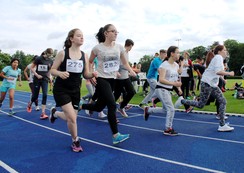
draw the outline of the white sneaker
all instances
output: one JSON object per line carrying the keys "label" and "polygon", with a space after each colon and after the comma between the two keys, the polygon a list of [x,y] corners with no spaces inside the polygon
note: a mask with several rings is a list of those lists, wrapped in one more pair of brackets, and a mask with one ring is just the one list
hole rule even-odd
{"label": "white sneaker", "polygon": [[102,112],[104,111],[98,113],[98,118],[103,119],[107,118],[107,115]]}
{"label": "white sneaker", "polygon": [[91,116],[90,111],[89,110],[85,110],[85,113],[90,116]]}
{"label": "white sneaker", "polygon": [[35,110],[38,111],[40,110],[40,107],[38,106],[37,105]]}
{"label": "white sneaker", "polygon": [[219,132],[227,132],[235,130],[234,129],[234,127],[231,127],[227,124],[223,125],[225,126],[219,126],[218,129]]}
{"label": "white sneaker", "polygon": [[177,110],[180,106],[182,106],[181,100],[185,99],[182,97],[184,96],[180,96],[175,103],[175,105],[174,105]]}
{"label": "white sneaker", "polygon": [[[218,115],[216,115],[216,119],[220,120],[220,116]],[[226,116],[224,116],[225,121],[227,119],[229,118]]]}
{"label": "white sneaker", "polygon": [[118,112],[125,118],[129,117],[128,116],[123,107],[123,109],[118,108]]}

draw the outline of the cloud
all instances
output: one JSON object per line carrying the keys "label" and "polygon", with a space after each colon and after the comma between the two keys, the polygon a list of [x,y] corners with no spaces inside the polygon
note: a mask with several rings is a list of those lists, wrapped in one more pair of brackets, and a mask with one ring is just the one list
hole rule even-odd
{"label": "cloud", "polygon": [[[10,1],[4,0],[1,4],[0,9],[1,13],[0,18],[1,23],[0,42],[0,48],[4,52],[9,53],[13,53],[17,50],[22,50],[26,53],[31,54],[39,54],[48,47],[53,47],[54,49],[61,50],[65,39],[69,31],[74,28],[79,28],[83,31],[85,40],[82,49],[89,54],[91,50],[97,43],[95,35],[100,27],[110,23],[114,24],[119,32],[117,43],[124,44],[125,39],[130,38],[134,40],[135,44],[130,54],[131,62],[137,62],[144,55],[152,55],[160,49],[166,49],[172,45],[179,45],[181,50],[190,49],[200,45],[206,46],[210,45],[215,41],[222,42],[227,39],[234,39],[240,42],[244,42],[244,36],[241,29],[244,27],[244,22],[242,19],[242,1],[238,0],[226,1],[228,0],[207,0],[203,1],[187,0],[183,1],[179,0],[170,1],[162,0],[141,1],[137,0],[133,1],[129,0],[92,0],[88,1],[82,0],[42,0],[38,1],[26,0],[14,0]],[[175,40],[180,39],[180,41]]]}

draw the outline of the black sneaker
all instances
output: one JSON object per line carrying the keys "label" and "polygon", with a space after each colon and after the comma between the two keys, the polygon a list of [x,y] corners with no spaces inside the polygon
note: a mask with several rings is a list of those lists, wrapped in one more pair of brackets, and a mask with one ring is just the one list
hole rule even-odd
{"label": "black sneaker", "polygon": [[149,115],[148,111],[149,107],[147,106],[145,107],[144,108],[144,117],[145,121],[147,121],[149,117]]}
{"label": "black sneaker", "polygon": [[57,119],[54,115],[56,111],[56,108],[54,107],[52,107],[50,111],[49,121],[52,123],[54,123],[56,119]]}
{"label": "black sneaker", "polygon": [[168,128],[167,130],[164,130],[163,134],[166,135],[171,136],[175,136],[179,134],[172,128]]}
{"label": "black sneaker", "polygon": [[83,150],[81,146],[80,145],[80,139],[77,141],[72,142],[72,143],[71,147],[74,152],[82,152]]}

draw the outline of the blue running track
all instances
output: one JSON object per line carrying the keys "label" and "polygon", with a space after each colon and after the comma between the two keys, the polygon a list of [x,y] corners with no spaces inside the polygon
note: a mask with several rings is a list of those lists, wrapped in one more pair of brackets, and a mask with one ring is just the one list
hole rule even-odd
{"label": "blue running track", "polygon": [[[129,118],[124,118],[117,112],[117,116],[120,121],[118,128],[121,133],[129,133],[131,138],[117,145],[112,145],[112,135],[107,120],[99,120],[96,113],[90,117],[83,111],[79,112],[78,119],[78,132],[84,152],[78,153],[71,152],[71,138],[68,132],[66,124],[63,120],[57,119],[53,125],[47,120],[40,120],[40,112],[34,110],[30,113],[26,112],[27,103],[30,97],[30,93],[16,91],[15,96],[15,107],[16,115],[12,117],[8,116],[9,101],[7,96],[0,111],[0,173],[14,172],[27,173],[111,173],[188,173],[215,172],[244,173],[244,117],[238,116],[229,116],[228,120],[235,129],[233,132],[217,132],[218,122],[214,115],[207,114],[176,112],[174,120],[174,129],[179,132],[179,136],[172,137],[163,135],[162,131],[165,123],[165,114],[155,114],[150,116],[148,121],[144,121],[143,116],[143,112],[140,108],[134,107],[128,111]],[[47,114],[49,114],[49,110],[55,103],[52,96],[48,96]]]}

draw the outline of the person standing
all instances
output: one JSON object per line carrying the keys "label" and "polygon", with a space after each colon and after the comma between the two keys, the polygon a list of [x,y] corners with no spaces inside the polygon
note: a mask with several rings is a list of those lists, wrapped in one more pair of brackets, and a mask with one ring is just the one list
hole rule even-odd
{"label": "person standing", "polygon": [[34,73],[34,77],[33,81],[34,85],[34,92],[32,96],[31,100],[28,104],[27,108],[27,112],[31,112],[32,110],[32,103],[36,101],[38,99],[39,91],[40,93],[40,88],[42,88],[42,112],[40,118],[41,119],[43,120],[48,118],[48,117],[45,112],[46,107],[47,95],[48,87],[48,83],[50,79],[50,70],[53,62],[51,58],[51,57],[53,54],[53,49],[51,48],[47,48],[41,55],[41,56],[36,58],[31,67],[31,71]]}
{"label": "person standing", "polygon": [[224,119],[226,107],[226,100],[221,90],[218,86],[219,79],[220,77],[225,75],[234,76],[234,71],[228,72],[227,73],[224,69],[223,58],[224,60],[227,56],[227,51],[225,46],[223,45],[219,45],[215,47],[214,52],[214,58],[213,58],[204,72],[202,76],[201,85],[201,89],[200,96],[198,100],[187,100],[180,97],[175,104],[176,108],[180,106],[181,104],[188,105],[200,108],[203,108],[206,104],[211,94],[218,102],[219,104],[219,113],[220,121],[218,129],[218,131],[223,132],[231,131],[234,130],[234,127],[230,127],[229,125],[225,123],[225,117]]}
{"label": "person standing", "polygon": [[129,72],[132,76],[136,76],[135,72],[131,68],[126,59],[125,54],[124,56],[125,51],[122,45],[115,43],[117,36],[118,32],[114,25],[110,24],[106,24],[103,28],[100,28],[96,36],[98,40],[99,44],[92,49],[91,54],[89,60],[90,64],[92,64],[96,56],[98,60],[98,66],[97,71],[98,75],[96,88],[98,100],[93,104],[80,104],[80,109],[84,109],[91,110],[98,112],[102,111],[107,105],[108,111],[108,115],[107,113],[108,120],[112,133],[112,138],[113,144],[117,144],[126,140],[129,138],[129,134],[123,134],[119,133],[116,120],[116,104],[113,92],[114,90],[114,84],[117,73],[119,69],[120,63],[121,61],[124,66]]}
{"label": "person standing", "polygon": [[51,69],[51,74],[56,77],[57,77],[55,81],[53,89],[53,93],[56,104],[57,107],[61,107],[63,111],[57,111],[55,107],[51,107],[51,112],[49,118],[50,122],[53,124],[58,117],[66,121],[67,122],[67,126],[72,138],[72,143],[71,147],[74,152],[79,152],[84,151],[80,145],[80,140],[78,136],[77,127],[77,115],[79,106],[80,98],[81,78],[81,74],[87,79],[95,77],[95,73],[90,73],[89,71],[88,58],[86,54],[82,51],[80,49],[84,41],[83,34],[80,29],[75,28],[70,31],[69,32],[64,44],[64,50],[60,51],[55,58],[54,63]]}
{"label": "person standing", "polygon": [[[119,69],[119,73],[120,75],[115,81],[115,88],[114,93],[115,101],[117,101],[123,92],[123,99],[121,103],[119,104],[118,113],[119,111],[121,115],[126,118],[128,117],[127,113],[125,111],[125,107],[136,93],[132,84],[129,78],[129,74],[127,69],[126,69],[122,63],[121,64]],[[134,43],[131,39],[127,39],[125,42],[125,56],[128,62],[129,59],[129,55],[128,54],[134,45]]]}
{"label": "person standing", "polygon": [[162,113],[166,112],[166,119],[165,126],[164,135],[175,136],[179,134],[173,129],[173,120],[175,113],[174,104],[173,106],[172,100],[171,91],[173,91],[173,87],[177,87],[179,91],[180,89],[181,83],[179,80],[179,74],[180,74],[182,70],[176,62],[179,58],[179,52],[180,54],[178,47],[174,46],[170,46],[167,51],[167,54],[168,60],[163,62],[158,69],[159,73],[159,81],[157,82],[153,96],[159,98],[162,103],[162,108],[147,107],[149,106],[144,107],[144,119],[147,121],[149,117],[149,114],[154,113]]}
{"label": "person standing", "polygon": [[9,115],[11,116],[15,114],[15,113],[13,110],[14,100],[14,96],[16,85],[17,78],[19,81],[19,86],[22,86],[21,77],[21,69],[18,68],[19,63],[19,59],[15,58],[13,58],[10,63],[10,66],[7,66],[3,68],[1,74],[0,72],[0,77],[4,78],[2,84],[0,88],[1,88],[0,109],[5,98],[7,92],[9,92]]}
{"label": "person standing", "polygon": [[[31,99],[34,92],[34,86],[33,82],[34,74],[31,70],[32,63],[33,63],[38,56],[37,55],[33,57],[32,62],[28,65],[26,67],[24,71],[24,75],[29,84],[29,88],[31,89],[31,94],[30,99]],[[39,111],[40,109],[38,105],[38,97],[35,102],[34,101],[36,107],[36,111]],[[29,70],[29,76],[28,74],[27,70],[28,72]]]}

